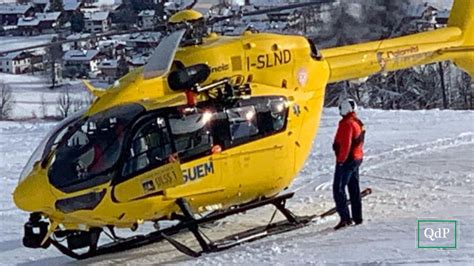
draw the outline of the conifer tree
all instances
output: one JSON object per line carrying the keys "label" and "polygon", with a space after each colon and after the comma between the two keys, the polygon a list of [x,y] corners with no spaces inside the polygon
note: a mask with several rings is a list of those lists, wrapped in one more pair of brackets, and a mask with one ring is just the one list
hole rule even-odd
{"label": "conifer tree", "polygon": [[64,5],[62,0],[50,0],[50,10],[56,12],[60,12],[64,11]]}

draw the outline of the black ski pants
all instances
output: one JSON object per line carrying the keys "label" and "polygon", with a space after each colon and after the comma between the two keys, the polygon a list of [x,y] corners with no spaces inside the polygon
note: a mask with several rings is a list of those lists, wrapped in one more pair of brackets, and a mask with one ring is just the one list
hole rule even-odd
{"label": "black ski pants", "polygon": [[360,192],[359,181],[359,168],[363,160],[352,160],[354,161],[347,162],[341,165],[336,165],[333,186],[333,195],[336,205],[336,209],[342,221],[347,221],[351,218],[347,204],[347,199],[345,189],[346,185],[348,188],[351,203],[351,207],[352,217],[354,221],[362,221],[362,209]]}

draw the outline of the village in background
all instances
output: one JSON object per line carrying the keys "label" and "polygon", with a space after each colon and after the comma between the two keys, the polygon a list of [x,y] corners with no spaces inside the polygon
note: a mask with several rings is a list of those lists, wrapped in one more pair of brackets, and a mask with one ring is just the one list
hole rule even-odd
{"label": "village in background", "polygon": [[[171,15],[189,5],[193,1],[140,0],[20,0],[16,1],[0,0],[0,120],[17,119],[60,119],[90,104],[94,100],[81,83],[81,79],[91,80],[94,85],[104,88],[113,86],[114,82],[129,72],[145,64],[162,37],[160,32],[145,31],[166,20]],[[227,35],[239,35],[247,30],[308,35],[320,48],[339,46],[373,40],[378,40],[445,27],[449,16],[450,1],[432,0],[428,2],[403,0],[396,1],[374,0],[374,5],[368,5],[362,0],[328,0],[319,6],[295,10],[277,12],[253,17],[231,19],[212,26],[211,31]],[[375,75],[366,79],[329,85],[326,94],[326,106],[335,106],[341,97],[350,96],[356,99],[363,107],[387,109],[474,109],[474,89],[471,78],[448,61],[394,72]],[[251,0],[199,1],[195,8],[209,16],[225,15],[305,1]],[[7,53],[3,51],[62,40],[78,40],[66,44],[33,50]],[[82,38],[112,31],[140,29],[141,31],[136,33],[84,40]]]}

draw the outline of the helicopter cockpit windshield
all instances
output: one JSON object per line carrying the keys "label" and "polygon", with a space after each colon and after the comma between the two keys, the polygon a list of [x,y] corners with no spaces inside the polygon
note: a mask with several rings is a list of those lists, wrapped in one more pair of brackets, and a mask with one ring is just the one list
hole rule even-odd
{"label": "helicopter cockpit windshield", "polygon": [[80,119],[84,114],[85,110],[75,113],[62,121],[55,126],[40,143],[33,153],[25,166],[22,171],[20,177],[19,182],[22,182],[30,173],[33,169],[35,164],[46,160],[49,155],[50,151],[55,148],[54,146],[57,142],[55,144],[55,139],[59,139],[65,132],[65,128]]}
{"label": "helicopter cockpit windshield", "polygon": [[57,188],[65,192],[70,192],[94,186],[110,181],[114,173],[113,167],[119,159],[126,132],[136,116],[145,109],[137,104],[128,104],[111,108],[90,117],[86,117],[66,126],[64,132],[54,138],[56,139],[48,174],[51,184]]}

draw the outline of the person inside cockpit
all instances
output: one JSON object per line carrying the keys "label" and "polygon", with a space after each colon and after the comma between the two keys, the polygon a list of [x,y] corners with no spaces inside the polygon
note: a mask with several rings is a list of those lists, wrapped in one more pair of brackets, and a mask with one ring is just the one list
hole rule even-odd
{"label": "person inside cockpit", "polygon": [[81,183],[91,184],[101,183],[111,179],[113,172],[113,167],[117,162],[120,157],[121,150],[123,146],[124,138],[129,124],[134,121],[134,117],[144,109],[140,105],[130,104],[131,105],[118,106],[92,116],[80,119],[68,126],[67,132],[60,136],[54,136],[58,139],[56,147],[51,150],[53,154],[48,174],[51,183],[56,187],[60,189],[66,187],[75,186]]}

